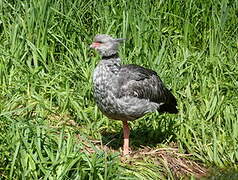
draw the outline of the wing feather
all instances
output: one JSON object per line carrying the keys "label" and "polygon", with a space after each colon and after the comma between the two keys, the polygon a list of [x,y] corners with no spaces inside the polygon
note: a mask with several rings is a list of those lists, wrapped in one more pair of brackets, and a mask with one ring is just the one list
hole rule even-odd
{"label": "wing feather", "polygon": [[130,65],[125,65],[121,66],[119,73],[119,77],[118,81],[119,85],[118,96],[119,98],[125,96],[131,96],[136,97],[142,99],[146,99],[152,102],[158,103],[163,105],[159,111],[164,112],[177,113],[177,102],[175,98],[172,94],[164,85],[162,81],[157,74],[157,73],[151,70],[137,65],[129,64]]}

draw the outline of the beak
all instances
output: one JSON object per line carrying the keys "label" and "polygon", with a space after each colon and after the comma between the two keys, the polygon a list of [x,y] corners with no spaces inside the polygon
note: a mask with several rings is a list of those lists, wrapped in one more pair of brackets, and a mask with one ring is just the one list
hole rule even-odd
{"label": "beak", "polygon": [[100,46],[101,44],[102,43],[94,42],[90,45],[90,48],[94,48],[94,49]]}

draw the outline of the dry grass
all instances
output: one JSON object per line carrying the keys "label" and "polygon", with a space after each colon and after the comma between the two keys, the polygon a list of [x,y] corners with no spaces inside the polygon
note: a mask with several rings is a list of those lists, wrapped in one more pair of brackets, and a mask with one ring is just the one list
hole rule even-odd
{"label": "dry grass", "polygon": [[195,161],[191,159],[192,155],[190,154],[184,154],[179,152],[178,148],[169,148],[171,147],[165,148],[158,148],[154,149],[147,147],[143,147],[138,151],[133,153],[132,156],[134,158],[148,157],[154,160],[155,164],[159,165],[163,164],[162,165],[169,168],[175,176],[175,177],[190,176],[194,176],[197,178],[199,178],[207,175],[208,172],[205,167],[202,166],[202,165]]}

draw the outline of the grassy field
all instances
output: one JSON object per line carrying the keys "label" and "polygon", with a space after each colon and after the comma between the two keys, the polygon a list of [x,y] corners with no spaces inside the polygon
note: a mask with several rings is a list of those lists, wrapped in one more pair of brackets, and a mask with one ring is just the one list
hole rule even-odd
{"label": "grassy field", "polygon": [[[238,94],[238,0],[204,1],[189,0],[185,1],[162,0],[158,1],[149,0],[133,1],[105,0],[101,1],[89,0],[74,0],[70,1],[58,0],[34,0],[24,1],[0,0],[0,7],[0,179],[138,179],[177,179],[187,176],[192,179],[197,177],[213,175],[217,178],[228,177],[238,178]],[[121,37],[129,39],[122,45],[120,53],[124,63],[131,63],[145,66],[155,70],[177,98],[179,111],[179,115],[159,114],[150,114],[130,124],[132,129],[131,142],[133,153],[130,158],[125,159],[120,156],[120,148],[122,144],[122,124],[118,121],[112,121],[103,116],[97,108],[93,99],[92,90],[92,72],[100,57],[88,48],[94,36],[99,33],[109,34],[115,37]]]}

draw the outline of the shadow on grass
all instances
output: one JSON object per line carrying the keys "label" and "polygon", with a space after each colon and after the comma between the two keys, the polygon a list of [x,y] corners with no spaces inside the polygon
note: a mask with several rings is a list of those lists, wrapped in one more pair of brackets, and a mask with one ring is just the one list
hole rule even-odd
{"label": "shadow on grass", "polygon": [[[162,143],[171,142],[174,140],[175,136],[176,128],[177,130],[176,124],[174,120],[161,120],[164,122],[156,128],[152,127],[152,126],[149,122],[147,126],[144,120],[145,119],[137,120],[138,121],[142,121],[137,126],[132,128],[132,126],[129,127],[131,127],[130,138],[130,147],[134,150],[136,150],[142,146],[148,146],[152,148],[157,146],[158,144]],[[119,132],[103,132],[101,133],[102,137],[102,143],[108,147],[112,149],[117,150],[123,146],[123,128],[121,124],[121,131]],[[130,125],[131,125],[135,122],[131,122]]]}

